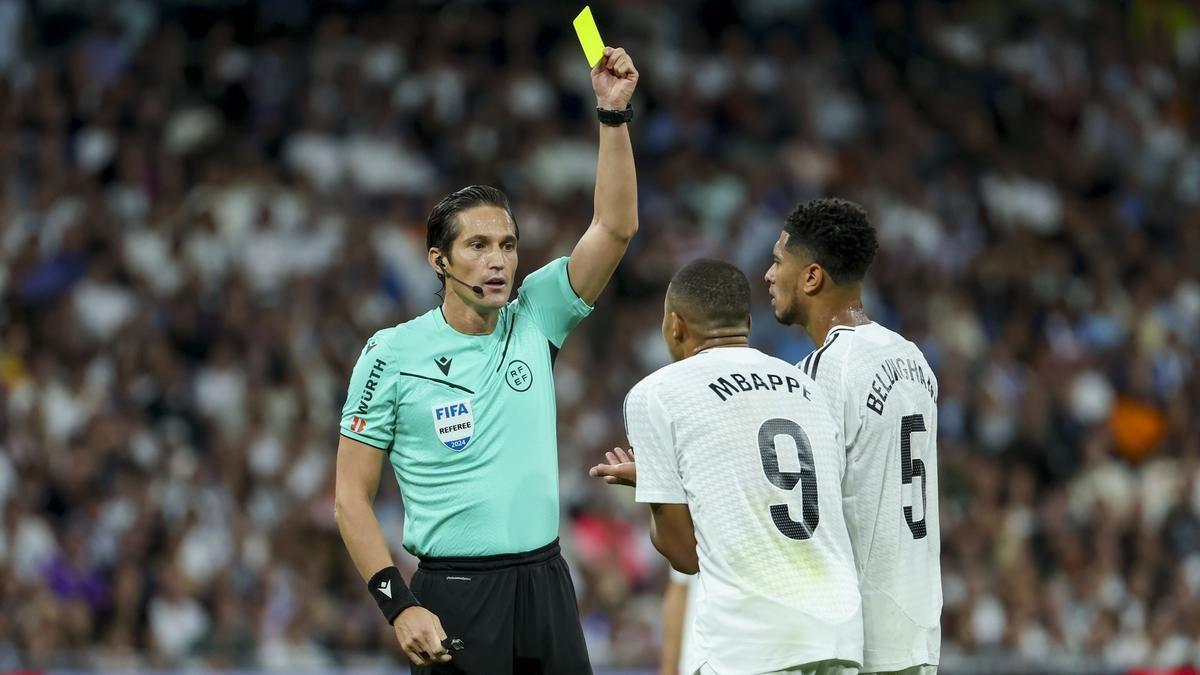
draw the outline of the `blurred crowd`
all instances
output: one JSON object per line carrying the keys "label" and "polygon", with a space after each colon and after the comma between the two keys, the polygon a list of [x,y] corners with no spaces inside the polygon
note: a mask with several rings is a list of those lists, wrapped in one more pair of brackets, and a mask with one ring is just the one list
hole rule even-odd
{"label": "blurred crowd", "polygon": [[[424,257],[424,218],[437,198],[467,183],[491,183],[509,192],[521,230],[521,273],[568,252],[590,220],[598,132],[586,64],[571,30],[572,3],[170,0],[0,2],[0,666],[282,667],[399,664],[395,640],[350,563],[333,523],[332,482],[338,420],[352,364],[369,335],[435,306],[438,284]],[[593,5],[603,36],[630,51],[643,76],[633,103],[642,229],[611,286],[557,358],[563,541],[576,578],[590,651],[596,664],[655,667],[666,565],[652,549],[630,491],[590,482],[585,469],[623,439],[619,404],[630,385],[668,360],[658,334],[664,285],[678,265],[703,254],[737,262],[755,283],[754,345],[795,362],[812,348],[801,330],[775,324],[761,279],[784,217],[799,200],[835,194],[866,205],[882,243],[866,292],[869,313],[918,343],[939,375],[945,660],[1053,664],[1077,670],[1200,663],[1200,271],[1200,10],[1193,2],[757,0],[651,3],[615,0]],[[403,503],[387,474],[376,509],[398,556]]]}

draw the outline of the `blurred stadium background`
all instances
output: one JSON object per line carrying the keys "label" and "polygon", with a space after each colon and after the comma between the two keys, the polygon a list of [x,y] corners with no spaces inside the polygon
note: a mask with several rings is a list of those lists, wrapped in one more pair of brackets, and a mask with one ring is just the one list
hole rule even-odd
{"label": "blurred stadium background", "polygon": [[[0,669],[388,669],[403,663],[393,636],[353,569],[331,518],[335,427],[353,361],[367,336],[434,306],[437,283],[424,258],[424,217],[438,197],[468,182],[490,182],[510,192],[521,229],[522,271],[567,252],[589,221],[597,135],[586,67],[569,23],[582,2],[380,2],[368,0],[0,0]],[[634,102],[642,229],[610,289],[557,359],[564,544],[576,578],[590,651],[599,672],[656,672],[665,567],[629,494],[587,480],[586,468],[623,437],[619,404],[628,387],[667,358],[658,336],[664,283],[679,265],[702,254],[728,258],[759,280],[784,216],[798,201],[831,193],[865,203],[882,238],[867,301],[875,318],[918,341],[940,377],[945,672],[1117,672],[1200,663],[1200,87],[1200,6],[1183,0],[697,1],[663,3],[597,0],[592,5],[607,43],[627,47],[644,75]],[[811,349],[806,337],[774,323],[763,284],[756,286],[755,346],[794,361]],[[398,552],[402,501],[388,475],[377,508]]]}

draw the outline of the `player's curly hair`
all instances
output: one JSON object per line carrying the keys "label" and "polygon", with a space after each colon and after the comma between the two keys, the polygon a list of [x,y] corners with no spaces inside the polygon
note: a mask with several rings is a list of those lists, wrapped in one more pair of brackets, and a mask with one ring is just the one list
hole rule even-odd
{"label": "player's curly hair", "polygon": [[[430,213],[427,220],[427,249],[438,248],[446,259],[450,259],[452,244],[459,232],[457,213],[478,206],[493,206],[501,208],[508,213],[510,219],[513,223],[515,236],[519,239],[519,228],[510,208],[508,199],[504,192],[494,187],[483,185],[471,185],[448,195],[438,202]],[[443,275],[438,273],[439,281],[445,281]]]}
{"label": "player's curly hair", "polygon": [[737,267],[729,263],[712,259],[698,259],[681,268],[671,280],[668,291],[669,302],[687,313],[690,319],[699,319],[712,328],[722,328],[744,325],[751,313],[751,293],[749,283],[744,273]]}
{"label": "player's curly hair", "polygon": [[878,246],[874,230],[864,209],[856,203],[837,198],[822,198],[800,204],[786,219],[783,229],[789,234],[788,249],[805,248],[816,263],[828,273],[837,285],[861,282],[876,255]]}

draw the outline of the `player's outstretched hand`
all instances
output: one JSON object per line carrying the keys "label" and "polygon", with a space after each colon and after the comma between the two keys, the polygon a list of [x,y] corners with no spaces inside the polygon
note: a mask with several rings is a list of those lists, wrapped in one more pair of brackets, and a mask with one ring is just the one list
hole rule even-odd
{"label": "player's outstretched hand", "polygon": [[393,625],[399,643],[408,658],[414,665],[421,666],[449,662],[452,658],[441,643],[446,638],[446,634],[437,616],[421,606],[413,606],[404,610],[395,620]]}
{"label": "player's outstretched hand", "polygon": [[606,452],[607,464],[598,464],[589,470],[589,476],[603,478],[606,483],[636,487],[636,465],[632,449],[627,451],[619,447],[615,447],[612,451]]}
{"label": "player's outstretched hand", "polygon": [[611,110],[625,110],[630,101],[638,80],[639,75],[629,55],[621,48],[605,47],[604,55],[590,73],[598,107]]}

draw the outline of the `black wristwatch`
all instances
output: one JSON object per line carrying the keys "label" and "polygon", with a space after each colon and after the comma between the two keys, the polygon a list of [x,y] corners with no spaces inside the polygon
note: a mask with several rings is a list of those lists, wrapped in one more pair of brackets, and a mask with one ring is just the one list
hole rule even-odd
{"label": "black wristwatch", "polygon": [[631,105],[627,105],[626,109],[622,110],[613,110],[597,107],[597,116],[600,122],[609,126],[619,126],[633,120],[633,111]]}

